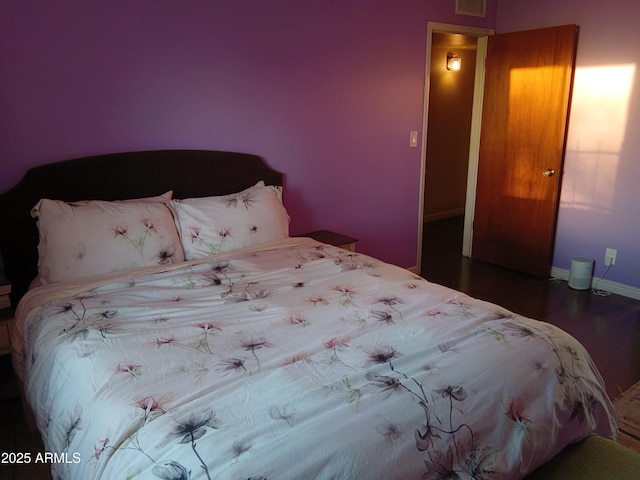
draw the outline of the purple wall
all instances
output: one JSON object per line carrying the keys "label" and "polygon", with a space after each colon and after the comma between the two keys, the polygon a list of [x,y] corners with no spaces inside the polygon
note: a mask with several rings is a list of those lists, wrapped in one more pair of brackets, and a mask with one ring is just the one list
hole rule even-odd
{"label": "purple wall", "polygon": [[[360,237],[359,250],[407,267],[415,266],[421,149],[408,147],[409,131],[422,129],[426,33],[428,20],[509,31],[570,23],[581,24],[578,67],[630,65],[634,68],[624,126],[615,127],[619,115],[611,112],[614,131],[585,132],[584,128],[605,112],[586,97],[574,101],[554,262],[554,266],[569,269],[571,256],[595,257],[599,276],[605,247],[618,248],[618,261],[605,278],[640,289],[640,161],[640,136],[631,130],[640,123],[639,31],[636,27],[640,3],[635,0],[617,0],[615,10],[598,0],[490,0],[486,19],[454,15],[454,0],[304,0],[164,1],[2,0],[0,18],[0,191],[10,188],[30,166],[80,156],[128,150],[171,148],[221,149],[257,153],[286,175],[286,204],[292,216],[292,234],[325,227]],[[623,139],[618,147],[601,146],[616,135]],[[600,147],[592,142],[602,136]]]}
{"label": "purple wall", "polygon": [[454,2],[449,0],[360,0],[338,1],[316,0],[152,1],[4,1],[0,18],[0,57],[2,62],[0,86],[0,192],[10,187],[32,166],[74,157],[119,151],[171,148],[196,148],[240,151],[261,155],[273,167],[285,173],[286,191],[285,203],[292,216],[292,234],[326,227],[360,238],[359,250],[410,268],[416,264],[420,161],[420,148],[408,148],[410,130],[422,130],[423,96],[427,20],[493,28],[495,0],[491,0],[487,19],[454,15]]}
{"label": "purple wall", "polygon": [[596,0],[498,0],[496,27],[497,33],[573,23],[580,25],[576,75],[560,208],[553,265],[559,268],[569,269],[571,258],[576,256],[592,258],[596,260],[595,275],[600,278],[604,271],[604,254],[607,247],[618,249],[616,264],[606,274],[605,279],[640,289],[640,130],[640,30],[637,25],[640,14],[640,3],[636,0],[618,0],[611,2]]}

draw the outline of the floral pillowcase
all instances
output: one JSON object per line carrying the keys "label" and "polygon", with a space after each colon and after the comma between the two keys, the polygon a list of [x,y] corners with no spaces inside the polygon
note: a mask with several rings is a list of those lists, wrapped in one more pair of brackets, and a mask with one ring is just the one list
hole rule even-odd
{"label": "floral pillowcase", "polygon": [[39,234],[39,279],[40,283],[51,283],[67,279],[101,274],[133,267],[172,263],[199,258],[220,252],[262,244],[289,236],[289,217],[282,203],[282,193],[279,187],[265,186],[264,181],[241,192],[224,196],[171,200],[171,192],[155,197],[111,202],[94,200],[73,202],[43,199],[32,209],[32,216],[37,218]]}
{"label": "floral pillowcase", "polygon": [[222,196],[172,200],[171,204],[175,210],[176,222],[180,235],[186,259],[191,260],[218,253],[240,248],[253,246],[289,237],[290,218],[281,201],[280,191],[276,187],[266,186],[263,181],[241,192]]}
{"label": "floral pillowcase", "polygon": [[168,198],[160,196],[156,201],[147,199],[120,202],[88,201],[74,203],[45,199],[41,200],[32,211],[32,216],[37,217],[40,241],[38,246],[39,258],[38,266],[40,279],[43,283],[50,283],[66,279],[106,273],[131,267],[178,262],[185,259],[171,211],[162,201]]}

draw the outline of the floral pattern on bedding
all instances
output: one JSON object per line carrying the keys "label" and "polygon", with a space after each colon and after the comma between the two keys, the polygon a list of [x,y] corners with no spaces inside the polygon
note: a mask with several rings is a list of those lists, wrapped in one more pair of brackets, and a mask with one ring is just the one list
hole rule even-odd
{"label": "floral pattern on bedding", "polygon": [[584,348],[571,337],[549,324],[526,319],[493,305],[425,281],[409,272],[359,254],[305,240],[288,240],[268,248],[210,257],[199,262],[110,281],[32,309],[24,323],[27,392],[48,451],[80,453],[81,463],[53,465],[54,473],[62,478],[263,479],[341,478],[519,478],[557,453],[567,444],[593,433],[615,438],[612,410],[601,380]]}
{"label": "floral pattern on bedding", "polygon": [[289,216],[282,203],[281,192],[276,186],[267,186],[262,182],[240,192],[222,196],[194,198],[179,200],[173,200],[171,204],[176,216],[176,222],[185,253],[185,259],[191,260],[223,252],[267,243],[289,237]]}
{"label": "floral pattern on bedding", "polygon": [[45,199],[40,200],[31,213],[38,218],[39,242],[38,246],[39,262],[38,267],[40,280],[46,284],[68,279],[97,275],[138,266],[165,264],[184,261],[184,255],[171,213],[167,206],[151,198],[146,200],[113,202],[99,201],[67,202]]}

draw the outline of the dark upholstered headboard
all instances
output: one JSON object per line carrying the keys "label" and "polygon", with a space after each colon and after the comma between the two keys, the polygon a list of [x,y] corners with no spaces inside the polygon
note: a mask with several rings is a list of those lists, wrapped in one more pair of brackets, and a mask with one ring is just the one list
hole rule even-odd
{"label": "dark upholstered headboard", "polygon": [[4,263],[5,273],[12,285],[12,303],[14,307],[26,291],[30,283],[37,275],[37,253],[38,235],[36,221],[30,217],[31,208],[42,198],[70,201],[87,200],[118,200],[154,196],[173,189],[175,199],[229,194],[237,192],[249,187],[262,180],[271,185],[283,185],[283,175],[267,166],[260,157],[248,154],[214,151],[190,150],[160,150],[110,154],[70,160],[39,166],[28,170],[22,180],[10,190],[0,194],[0,249]]}

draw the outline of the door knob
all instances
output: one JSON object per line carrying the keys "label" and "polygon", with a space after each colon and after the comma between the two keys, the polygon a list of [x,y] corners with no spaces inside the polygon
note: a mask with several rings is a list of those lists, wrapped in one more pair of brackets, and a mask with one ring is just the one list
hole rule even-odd
{"label": "door knob", "polygon": [[556,170],[549,168],[543,172],[543,176],[548,177],[550,177],[554,175]]}

